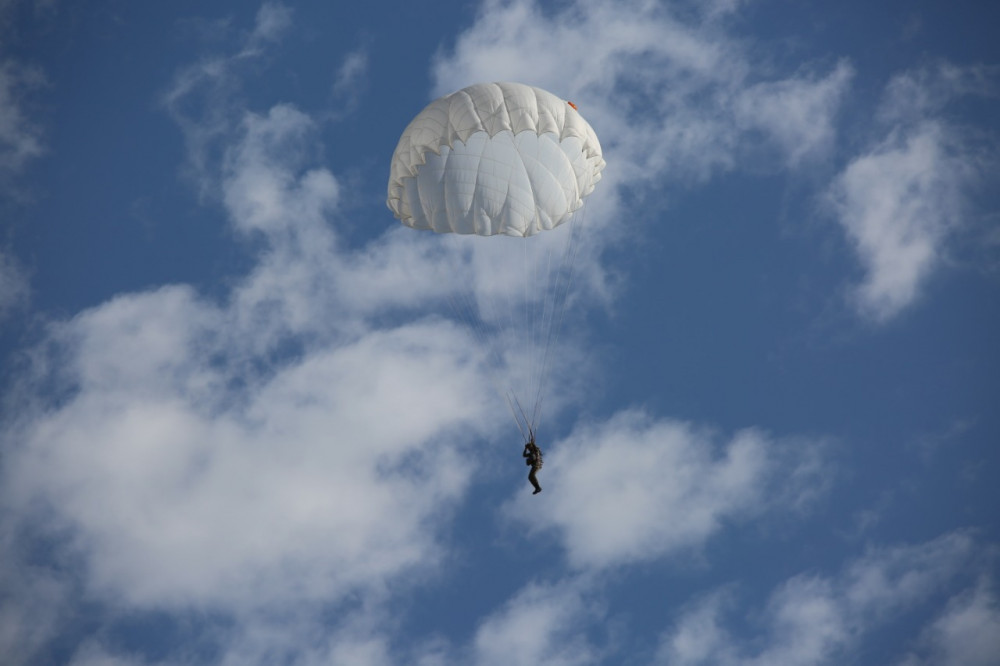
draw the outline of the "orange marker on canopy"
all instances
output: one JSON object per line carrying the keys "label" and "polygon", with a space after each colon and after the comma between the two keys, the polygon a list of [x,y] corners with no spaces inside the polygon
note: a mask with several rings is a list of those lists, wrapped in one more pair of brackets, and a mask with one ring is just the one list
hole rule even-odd
{"label": "orange marker on canopy", "polygon": [[567,101],[567,104],[575,110],[578,110],[577,106],[571,101]]}

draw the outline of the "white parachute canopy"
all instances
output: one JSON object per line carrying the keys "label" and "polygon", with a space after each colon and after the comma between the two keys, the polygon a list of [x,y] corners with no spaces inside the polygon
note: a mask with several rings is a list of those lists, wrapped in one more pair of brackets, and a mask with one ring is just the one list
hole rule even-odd
{"label": "white parachute canopy", "polygon": [[391,162],[387,205],[403,223],[413,228],[464,234],[528,236],[563,224],[599,182],[605,164],[596,133],[571,104],[542,89],[518,83],[477,84],[435,100],[416,116],[402,134]]}
{"label": "white parachute canopy", "polygon": [[[550,238],[535,238],[536,234],[553,230],[568,221],[600,179],[605,164],[598,137],[573,104],[539,88],[517,83],[491,83],[473,85],[433,101],[411,121],[401,136],[391,162],[387,204],[397,218],[410,228],[483,237],[511,236],[516,239],[488,242],[497,253],[488,260],[504,274],[492,276],[493,286],[453,303],[457,314],[475,329],[480,343],[488,347],[494,361],[494,376],[525,439],[537,428],[549,352],[559,332],[575,256],[578,223]],[[523,293],[523,299],[512,303],[511,294]],[[496,293],[496,286],[504,285],[503,294]]]}

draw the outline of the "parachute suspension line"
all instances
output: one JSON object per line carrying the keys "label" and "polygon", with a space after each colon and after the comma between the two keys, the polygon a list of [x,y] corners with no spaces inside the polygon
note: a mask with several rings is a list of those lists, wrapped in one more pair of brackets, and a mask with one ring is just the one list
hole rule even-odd
{"label": "parachute suspension line", "polygon": [[520,385],[523,390],[530,390],[531,368],[531,360],[530,356],[534,333],[529,296],[529,286],[532,280],[529,270],[527,237],[510,240],[521,245],[522,264],[518,280],[523,286],[522,298],[523,312],[518,312],[522,309],[516,301],[511,301],[511,290],[507,290],[508,312],[510,320],[508,327],[510,345],[506,347],[509,351],[528,348],[527,367],[516,367],[513,374],[509,376],[510,386],[508,391],[521,419],[517,424],[524,438],[524,431],[521,427],[521,423],[530,430],[531,425],[522,408],[515,389]]}
{"label": "parachute suspension line", "polygon": [[[506,308],[504,313],[508,319],[504,329],[505,338],[504,349],[511,353],[516,350],[524,346],[519,344],[521,336],[525,334],[525,323],[518,315],[519,309],[517,305],[517,294],[512,293],[513,289],[504,289],[505,294]],[[517,377],[507,373],[508,389],[512,391],[517,382]],[[509,239],[516,243],[516,239]]]}
{"label": "parachute suspension line", "polygon": [[[536,240],[536,245],[541,251],[536,253],[533,269],[533,284],[545,286],[538,292],[542,297],[533,301],[533,315],[530,376],[531,382],[528,387],[528,398],[534,397],[530,422],[532,431],[534,432],[538,415],[538,398],[543,390],[542,382],[545,358],[543,343],[548,339],[552,320],[551,316],[557,295],[553,278],[556,264],[553,260],[554,255],[552,238],[546,236],[543,244]],[[565,234],[570,230],[562,230]]]}
{"label": "parachute suspension line", "polygon": [[530,422],[532,432],[536,431],[540,411],[541,397],[544,393],[544,384],[545,370],[548,355],[546,347],[551,339],[554,317],[560,303],[559,279],[565,263],[567,247],[573,237],[574,227],[568,229],[562,229],[554,233],[568,234],[559,248],[559,243],[553,243],[551,237],[546,236],[546,242],[541,244],[541,239],[534,241],[545,251],[536,253],[532,276],[533,284],[545,286],[540,292],[542,297],[533,303],[534,309],[532,332],[530,376],[528,395],[534,397]]}
{"label": "parachute suspension line", "polygon": [[570,223],[570,236],[565,246],[556,279],[553,298],[553,318],[549,322],[541,366],[541,374],[531,422],[532,429],[537,430],[541,415],[541,409],[547,375],[549,368],[548,361],[551,348],[559,339],[569,300],[568,296],[577,257],[582,246],[586,227],[587,202],[585,198],[580,213],[580,219]]}
{"label": "parachute suspension line", "polygon": [[[532,285],[539,285],[537,272],[538,268],[538,252],[533,251],[529,254],[528,242],[534,242],[537,247],[542,238],[524,238],[523,251],[525,270],[525,304],[527,315],[527,327],[530,334],[530,340],[528,346],[528,364],[525,370],[525,380],[524,384],[525,398],[531,398],[537,373],[536,369],[538,361],[537,354],[539,327],[537,315],[536,289],[532,289]],[[532,422],[525,416],[530,428]]]}
{"label": "parachute suspension line", "polygon": [[[528,435],[524,434],[527,423],[516,397],[511,389],[505,389],[498,376],[496,368],[502,367],[503,361],[495,345],[490,342],[486,325],[482,318],[475,315],[472,297],[467,295],[465,306],[461,305],[457,299],[451,298],[453,309],[473,333],[476,340],[483,348],[488,349],[487,369],[490,380],[498,395],[503,395],[515,424],[522,437],[527,441]],[[523,420],[526,426],[521,426]]]}
{"label": "parachute suspension line", "polygon": [[[517,383],[510,378],[510,359],[502,355],[498,349],[508,353],[514,351],[519,334],[523,334],[524,322],[517,317],[518,308],[512,298],[511,289],[504,289],[503,297],[486,293],[480,301],[481,307],[480,312],[493,323],[494,342],[491,346],[492,352],[491,357],[496,366],[490,366],[490,375],[497,393],[503,397],[508,406],[515,424],[521,435],[525,437],[526,420],[522,421],[515,407],[518,402],[513,387]],[[498,370],[493,368],[507,368],[506,379],[501,381]],[[509,239],[497,239],[503,242]]]}
{"label": "parachute suspension line", "polygon": [[[489,297],[484,300],[494,321],[498,322],[497,334],[500,338],[500,347],[508,353],[515,349],[514,344],[520,331],[517,325],[516,307],[511,298],[510,290],[506,289],[504,296],[506,308],[500,306],[500,297]],[[498,393],[502,394],[508,406],[516,426],[522,438],[526,438],[525,431],[527,424],[525,420],[514,388],[515,384],[510,375],[510,358],[502,358],[499,353],[495,351],[494,356],[498,367],[506,368],[507,373],[506,380],[502,383],[497,382]]]}
{"label": "parachute suspension line", "polygon": [[[550,338],[554,312],[558,299],[558,288],[559,266],[553,261],[554,251],[550,246],[545,253],[544,279],[537,283],[545,285],[543,302],[541,303],[540,324],[537,328],[537,333],[541,339],[546,341]],[[547,355],[541,345],[540,340],[536,340],[532,349],[532,379],[534,384],[531,388],[531,392],[535,397],[531,420],[532,426],[536,427],[539,414],[540,398],[543,392],[543,380]],[[572,229],[563,231],[572,235]],[[539,273],[542,269],[541,261],[539,262]]]}
{"label": "parachute suspension line", "polygon": [[[495,344],[491,343],[486,321],[480,312],[473,291],[467,290],[461,290],[458,296],[450,293],[448,297],[453,311],[472,333],[475,339],[483,349],[487,350],[487,369],[490,380],[498,394],[504,396],[516,426],[523,437],[526,437],[517,413],[510,399],[509,392],[504,390],[494,367],[502,367],[502,360]],[[489,298],[485,301],[489,305]]]}
{"label": "parachute suspension line", "polygon": [[[496,368],[501,367],[503,363],[495,345],[489,339],[485,323],[480,319],[476,321],[477,317],[467,317],[461,314],[460,315],[466,322],[476,339],[482,347],[489,350],[487,355],[486,368],[492,384],[498,395],[503,395],[511,416],[514,420],[514,424],[523,437],[527,437],[524,433],[520,420],[512,402],[510,389],[505,390],[498,377]],[[456,312],[460,312],[460,307],[456,303],[455,308]],[[471,297],[468,297],[468,302],[471,303]]]}
{"label": "parachute suspension line", "polygon": [[[447,295],[451,308],[486,354],[488,375],[498,395],[502,395],[521,437],[527,442],[537,431],[541,416],[546,383],[550,369],[550,356],[561,335],[562,326],[567,310],[575,265],[585,235],[587,204],[585,199],[578,218],[569,223],[568,235],[561,247],[545,247],[542,252],[531,252],[526,244],[522,245],[522,270],[519,277],[523,282],[522,304],[516,302],[517,287],[503,289],[503,294],[490,294],[488,285],[484,293],[477,295],[476,283]],[[526,349],[528,353],[522,357],[526,367],[512,366],[505,353]],[[543,241],[535,238],[511,238],[506,240],[523,243]],[[534,298],[538,291],[531,289],[532,285],[544,285],[539,299]],[[521,397],[532,397],[533,401],[522,403]]]}
{"label": "parachute suspension line", "polygon": [[523,269],[522,275],[524,291],[525,323],[526,329],[530,339],[528,346],[528,364],[524,371],[526,372],[525,380],[522,385],[524,391],[530,391],[533,372],[532,365],[532,354],[535,347],[535,339],[536,329],[534,321],[534,311],[532,305],[532,295],[530,287],[533,281],[533,267],[529,261],[527,238],[522,238],[522,247]]}
{"label": "parachute suspension line", "polygon": [[[532,424],[528,420],[526,415],[519,401],[513,391],[509,391],[510,394],[513,400],[513,404],[517,407],[518,414],[520,415],[521,421],[523,421],[528,432],[530,434],[534,432]],[[518,423],[518,428],[527,443],[528,438],[521,426],[520,420]]]}
{"label": "parachute suspension line", "polygon": [[[524,428],[522,428],[521,422],[515,409],[516,397],[515,395],[512,402],[512,391],[508,390],[505,394],[504,397],[513,417],[518,430],[526,443],[528,440],[528,435],[525,434]],[[520,409],[520,405],[518,403],[518,409]],[[530,434],[530,426],[528,426],[529,432]]]}
{"label": "parachute suspension line", "polygon": [[[472,333],[475,340],[481,348],[487,350],[488,355],[496,356],[496,350],[489,345],[487,332],[484,325],[479,320],[475,313],[474,303],[471,296],[461,291],[462,297],[449,294],[449,302],[455,314]],[[490,369],[491,378],[496,382],[492,372],[492,366],[488,365]]]}
{"label": "parachute suspension line", "polygon": [[[522,336],[534,333],[533,319],[526,308],[524,317],[519,317],[517,313],[521,309],[510,289],[504,289],[504,297],[495,294],[491,295],[488,290],[478,297],[474,282],[470,287],[448,295],[449,303],[457,318],[466,326],[482,349],[486,350],[488,375],[498,395],[504,398],[516,427],[525,443],[531,438],[532,426],[515,388],[519,381],[516,375],[524,372],[525,368],[516,368],[515,376],[510,376],[510,360],[502,352],[511,352],[525,346]],[[526,251],[524,257],[525,272],[521,274],[525,282],[524,291],[528,294],[528,284],[531,280],[527,270],[528,260]],[[501,377],[503,369],[507,369],[506,378]],[[507,307],[500,307],[505,300]]]}

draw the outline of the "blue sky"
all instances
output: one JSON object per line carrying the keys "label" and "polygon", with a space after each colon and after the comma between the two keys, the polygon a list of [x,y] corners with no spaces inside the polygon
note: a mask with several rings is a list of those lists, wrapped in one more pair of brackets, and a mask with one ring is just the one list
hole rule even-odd
{"label": "blue sky", "polygon": [[[978,3],[740,1],[397,3],[145,3],[0,1],[0,343],[4,400],[0,434],[0,650],[8,664],[138,665],[243,664],[889,664],[903,666],[996,664],[1000,648],[999,490],[1000,456],[1000,200],[997,180],[1000,65],[995,12]],[[587,205],[585,242],[548,391],[541,496],[531,497],[516,430],[486,371],[482,346],[447,301],[496,266],[487,254],[399,225],[384,205],[389,161],[405,124],[431,100],[472,83],[522,80],[574,101],[600,137],[608,167]]]}

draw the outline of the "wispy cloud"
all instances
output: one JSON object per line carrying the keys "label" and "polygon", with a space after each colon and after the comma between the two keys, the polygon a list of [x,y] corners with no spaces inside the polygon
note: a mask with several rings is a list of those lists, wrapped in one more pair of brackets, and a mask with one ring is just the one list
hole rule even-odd
{"label": "wispy cloud", "polygon": [[909,655],[901,662],[899,666],[927,666],[934,664],[973,666],[988,666],[995,662],[1000,651],[1000,599],[992,579],[988,576],[982,576],[974,587],[954,596],[949,602],[945,610],[921,632],[919,650]]}
{"label": "wispy cloud", "polygon": [[951,157],[947,129],[932,121],[909,132],[891,134],[888,140],[869,153],[852,161],[835,183],[830,194],[840,222],[854,246],[865,270],[865,277],[855,292],[857,310],[878,322],[886,322],[916,300],[929,275],[937,266],[941,258],[942,244],[962,220],[962,185],[969,174],[967,166],[961,159]]}
{"label": "wispy cloud", "polygon": [[291,8],[279,2],[265,2],[257,12],[255,25],[249,39],[249,46],[262,42],[275,42],[281,39],[291,26],[293,13]]}
{"label": "wispy cloud", "polygon": [[10,312],[26,303],[30,293],[29,281],[25,270],[12,254],[0,248],[0,323],[4,320]]}
{"label": "wispy cloud", "polygon": [[46,83],[42,70],[30,65],[26,65],[10,59],[0,62],[0,177],[5,181],[22,170],[29,161],[43,154],[42,129],[25,109],[25,98]]}
{"label": "wispy cloud", "polygon": [[929,117],[938,116],[958,98],[969,96],[989,97],[996,98],[1000,93],[1000,66],[971,65],[958,66],[945,61],[895,75],[887,85],[878,112],[879,121],[890,123],[922,122]]}
{"label": "wispy cloud", "polygon": [[332,87],[332,93],[336,104],[344,109],[340,115],[345,115],[355,110],[359,103],[362,95],[368,87],[369,51],[367,46],[362,46],[346,56],[337,70]]}
{"label": "wispy cloud", "polygon": [[600,617],[599,609],[586,600],[586,585],[577,582],[567,582],[555,585],[530,584],[521,590],[502,607],[484,620],[477,629],[473,644],[476,664],[484,666],[543,663],[564,666],[597,663],[599,651],[588,639],[584,628]]}
{"label": "wispy cloud", "polygon": [[202,195],[207,196],[219,190],[218,176],[225,143],[232,127],[238,125],[245,109],[240,98],[243,74],[247,65],[262,58],[270,47],[279,42],[292,24],[292,10],[281,3],[268,2],[263,4],[257,13],[254,27],[249,33],[242,35],[233,52],[204,58],[178,71],[168,89],[162,94],[161,102],[182,131],[187,149],[189,175],[195,180]]}
{"label": "wispy cloud", "polygon": [[735,115],[737,123],[748,132],[760,131],[773,145],[790,170],[812,160],[821,160],[833,155],[837,131],[836,112],[853,76],[853,67],[846,61],[842,61],[829,73],[799,74],[791,78],[754,84],[740,93],[735,100]]}
{"label": "wispy cloud", "polygon": [[[11,57],[0,47],[0,200],[20,201],[26,197],[18,187],[19,178],[28,166],[44,154],[46,149],[44,126],[37,118],[33,108],[36,95],[49,85],[44,72],[39,66]],[[30,293],[28,274],[24,266],[8,248],[0,245],[0,323],[14,310],[26,304]],[[17,8],[16,2],[0,3],[0,40],[4,39],[8,21]],[[7,243],[9,237],[0,242]]]}
{"label": "wispy cloud", "polygon": [[977,146],[963,132],[961,128],[946,119],[941,110],[960,95],[989,94],[996,89],[990,71],[979,68],[964,69],[946,65],[900,74],[889,83],[879,113],[886,135],[868,151],[852,160],[832,185],[827,195],[829,203],[858,255],[865,275],[854,291],[854,305],[859,313],[877,323],[887,322],[918,300],[931,275],[941,266],[955,235],[969,226],[972,190],[985,175],[990,160],[995,159],[995,150],[987,144]]}

